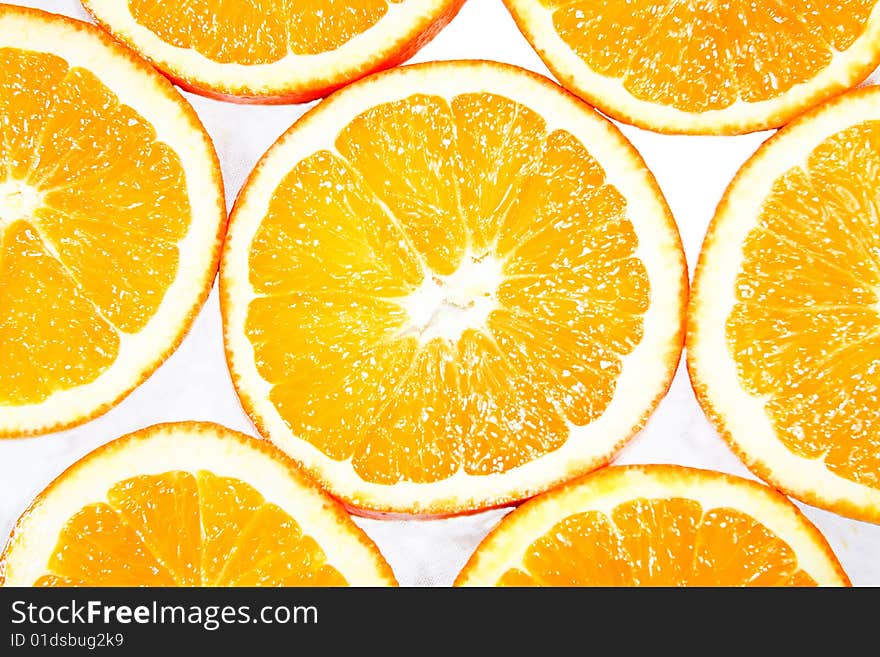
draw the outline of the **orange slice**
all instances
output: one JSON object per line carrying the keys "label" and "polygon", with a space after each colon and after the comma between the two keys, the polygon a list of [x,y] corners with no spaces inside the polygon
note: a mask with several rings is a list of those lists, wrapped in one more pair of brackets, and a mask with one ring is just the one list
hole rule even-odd
{"label": "orange slice", "polygon": [[317,98],[367,74],[404,62],[435,36],[456,14],[465,0],[318,0],[230,2],[226,0],[185,0],[170,11],[166,5],[152,0],[81,0],[86,10],[112,35],[142,55],[182,87],[195,92],[231,101],[274,103],[303,102]]}
{"label": "orange slice", "polygon": [[741,0],[676,2],[664,0],[505,0],[519,27],[553,73],[568,88],[614,118],[659,132],[695,134],[736,134],[781,126],[808,108],[864,80],[880,62],[880,9],[876,0],[824,3],[813,0]]}
{"label": "orange slice", "polygon": [[15,586],[380,586],[395,584],[393,574],[373,543],[351,520],[342,507],[319,490],[284,454],[269,444],[213,424],[192,422],[154,426],[128,435],[100,447],[71,466],[41,493],[18,521],[0,560],[0,585]]}
{"label": "orange slice", "polygon": [[295,457],[334,494],[360,510],[448,515],[521,499],[602,464],[641,427],[666,390],[679,360],[686,284],[684,260],[676,227],[654,180],[635,150],[609,122],[544,78],[510,66],[483,62],[448,62],[407,67],[377,75],[340,91],[297,122],[262,159],[234,209],[221,270],[221,296],[228,361],[244,406],[262,432]]}
{"label": "orange slice", "polygon": [[849,586],[848,578],[822,535],[785,497],[758,483],[720,473],[668,465],[610,467],[532,500],[507,516],[481,543],[455,582],[462,586]]}
{"label": "orange slice", "polygon": [[79,424],[106,411],[146,378],[178,345],[207,296],[215,274],[225,220],[225,206],[219,167],[211,142],[192,109],[165,79],[91,25],[38,11],[2,5],[0,9],[0,437],[36,434]]}
{"label": "orange slice", "polygon": [[693,386],[707,415],[752,470],[796,498],[856,518],[880,523],[880,227],[877,200],[877,175],[880,170],[880,88],[873,87],[843,95],[783,129],[746,163],[728,189],[707,234],[699,262],[690,312],[689,365]]}

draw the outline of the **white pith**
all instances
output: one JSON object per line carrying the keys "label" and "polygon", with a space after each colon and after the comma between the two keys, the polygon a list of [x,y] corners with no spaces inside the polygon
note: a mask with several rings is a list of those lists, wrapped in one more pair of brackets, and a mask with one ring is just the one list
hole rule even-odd
{"label": "white pith", "polygon": [[629,120],[654,130],[689,133],[740,132],[776,127],[792,116],[792,109],[808,107],[855,84],[860,70],[866,77],[877,58],[877,44],[880,39],[880,3],[875,7],[863,33],[845,52],[834,51],[831,63],[810,80],[793,86],[789,91],[771,99],[758,102],[737,101],[726,108],[699,112],[688,112],[669,106],[638,99],[625,88],[622,79],[608,77],[594,72],[565,42],[553,26],[553,11],[537,0],[504,0],[517,19],[518,23],[541,56],[569,88],[589,99],[598,107],[624,120]]}
{"label": "white pith", "polygon": [[30,219],[42,203],[42,195],[40,191],[24,182],[10,178],[4,181],[0,181],[0,241],[2,241],[2,232],[16,221],[24,219]]}
{"label": "white pith", "polygon": [[407,311],[408,321],[398,336],[414,336],[423,344],[440,337],[454,344],[467,329],[481,330],[486,328],[486,322],[491,312],[498,307],[497,292],[499,285],[503,279],[502,262],[491,254],[478,255],[469,253],[465,255],[459,268],[448,276],[426,274],[420,287],[397,302]]}
{"label": "white pith", "polygon": [[[646,169],[617,130],[585,105],[545,82],[514,68],[490,63],[452,63],[400,68],[352,85],[323,103],[283,137],[258,165],[233,214],[220,274],[225,303],[225,334],[232,372],[245,403],[269,437],[314,473],[333,493],[356,507],[417,513],[440,509],[476,508],[528,496],[568,476],[600,465],[641,423],[668,384],[678,357],[682,306],[686,293],[683,286],[684,263],[677,232],[668,218],[666,206]],[[474,477],[462,471],[447,479],[428,484],[404,482],[386,486],[365,482],[355,473],[349,461],[333,461],[310,444],[295,437],[268,398],[272,386],[259,375],[254,363],[254,351],[243,330],[249,304],[255,295],[248,278],[248,257],[253,237],[267,211],[269,200],[278,184],[295,163],[319,150],[332,149],[338,131],[367,108],[425,92],[449,99],[462,93],[492,92],[534,109],[548,121],[548,132],[562,128],[580,139],[606,171],[607,180],[627,198],[627,215],[640,239],[636,254],[643,262],[652,285],[651,303],[644,317],[644,339],[624,360],[616,394],[602,417],[586,427],[571,427],[571,437],[560,449],[505,473]]]}
{"label": "white pith", "polygon": [[84,0],[84,4],[120,38],[140,51],[162,69],[181,79],[205,85],[212,89],[245,95],[272,95],[292,90],[301,90],[335,81],[339,84],[357,74],[361,68],[373,61],[380,61],[395,54],[399,48],[417,36],[420,28],[427,26],[449,7],[451,0],[407,0],[398,3],[388,2],[388,11],[374,26],[332,51],[310,55],[289,54],[279,61],[267,64],[245,65],[213,61],[195,50],[175,46],[164,41],[156,34],[134,19],[126,0]]}
{"label": "white pith", "polygon": [[854,505],[867,518],[880,519],[880,490],[856,483],[827,470],[822,459],[806,459],[788,450],[778,438],[764,407],[767,400],[750,394],[740,385],[735,362],[729,352],[725,332],[726,321],[735,304],[735,281],[743,260],[742,244],[756,223],[761,207],[776,180],[793,167],[804,166],[810,153],[830,136],[863,121],[880,119],[880,92],[871,90],[833,101],[779,134],[775,141],[746,164],[712,223],[701,257],[693,289],[688,357],[693,371],[695,386],[705,385],[705,395],[749,465],[758,465],[772,473],[772,481],[796,497],[846,513],[838,505]]}
{"label": "white pith", "polygon": [[167,425],[146,430],[146,435],[126,438],[79,462],[57,480],[46,496],[36,502],[23,517],[10,539],[5,557],[5,586],[30,586],[45,573],[62,528],[68,519],[87,505],[106,501],[108,490],[117,482],[140,475],[159,474],[177,470],[193,473],[204,470],[223,477],[231,477],[250,484],[269,502],[276,504],[294,518],[305,534],[314,538],[326,555],[328,560],[353,586],[381,586],[389,584],[375,552],[359,541],[360,531],[350,522],[341,523],[339,517],[328,508],[330,501],[314,487],[303,483],[292,476],[288,465],[237,439],[224,435],[226,430],[210,428],[206,425]]}
{"label": "white pith", "polygon": [[143,379],[177,341],[190,316],[195,312],[213,276],[212,265],[216,254],[217,236],[224,219],[224,202],[213,165],[215,161],[209,137],[193,123],[184,101],[157,75],[148,74],[129,59],[119,46],[99,39],[90,27],[76,27],[68,21],[10,10],[0,13],[0,46],[53,54],[62,58],[72,67],[81,67],[94,73],[119,99],[151,123],[156,132],[156,139],[169,145],[178,155],[186,177],[191,213],[190,229],[178,244],[180,257],[176,279],[168,289],[155,315],[138,334],[122,334],[119,354],[113,364],[92,383],[54,393],[41,403],[16,406],[0,406],[0,434],[16,435],[43,431],[77,422],[108,406]]}
{"label": "white pith", "polygon": [[456,584],[466,586],[495,586],[503,574],[512,568],[524,569],[523,558],[530,545],[570,515],[596,510],[609,516],[618,505],[638,498],[651,499],[685,498],[697,501],[701,506],[704,514],[713,509],[732,508],[750,515],[791,546],[797,556],[799,568],[811,576],[819,585],[838,586],[846,584],[827,552],[816,544],[814,529],[783,497],[763,487],[730,482],[742,481],[715,473],[678,468],[676,473],[668,466],[660,466],[659,470],[649,466],[633,468],[609,468],[587,478],[578,484],[535,500],[504,518],[498,529],[479,546],[465,576]]}

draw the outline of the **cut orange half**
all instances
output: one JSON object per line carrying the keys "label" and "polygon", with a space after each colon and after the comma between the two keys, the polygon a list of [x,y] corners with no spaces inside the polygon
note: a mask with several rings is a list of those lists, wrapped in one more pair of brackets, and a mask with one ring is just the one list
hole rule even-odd
{"label": "cut orange half", "polygon": [[469,511],[521,499],[602,464],[641,427],[667,389],[680,357],[686,285],[684,260],[676,227],[654,180],[635,150],[610,123],[545,78],[510,66],[484,62],[444,62],[408,67],[379,74],[342,90],[298,121],[261,160],[234,209],[222,266],[221,293],[227,356],[243,405],[263,433],[296,458],[335,495],[364,511],[435,514]]}
{"label": "cut orange half", "polygon": [[404,62],[435,36],[456,14],[465,0],[318,0],[229,2],[225,0],[188,0],[169,10],[167,4],[150,0],[81,0],[86,10],[112,35],[142,55],[183,88],[202,94],[240,102],[286,103],[313,100],[367,74]]}
{"label": "cut orange half", "polygon": [[699,261],[690,311],[688,363],[694,388],[706,414],[754,472],[796,498],[856,518],[880,523],[880,232],[877,187],[880,164],[880,89],[871,87],[841,96],[788,126],[766,144],[744,165],[727,191],[710,226]]}
{"label": "cut orange half", "polygon": [[823,3],[812,0],[741,0],[681,2],[666,0],[505,0],[519,27],[553,73],[568,88],[614,118],[659,132],[694,134],[737,134],[781,126],[812,106],[864,80],[880,62],[880,9],[876,0]]}
{"label": "cut orange half", "polygon": [[79,424],[109,409],[148,376],[178,345],[207,296],[215,275],[226,216],[219,165],[211,143],[193,110],[165,79],[92,25],[35,10],[0,5],[0,438],[41,433]]}
{"label": "cut orange half", "polygon": [[192,422],[154,426],[128,435],[100,447],[69,468],[41,493],[18,521],[0,560],[0,585],[13,586],[394,586],[394,575],[372,542],[352,521],[341,506],[328,497],[297,469],[292,461],[272,445],[213,424]]}
{"label": "cut orange half", "polygon": [[668,465],[610,467],[530,501],[504,518],[479,546],[456,580],[456,586],[721,586],[849,586],[849,580],[823,536],[785,497],[758,483],[720,473]]}

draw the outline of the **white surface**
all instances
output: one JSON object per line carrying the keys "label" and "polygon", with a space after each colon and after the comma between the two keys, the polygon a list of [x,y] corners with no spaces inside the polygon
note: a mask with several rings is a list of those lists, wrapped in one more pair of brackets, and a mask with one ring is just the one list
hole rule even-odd
{"label": "white surface", "polygon": [[[189,335],[177,352],[143,385],[110,413],[77,429],[34,439],[0,442],[0,530],[3,536],[30,499],[70,463],[99,445],[122,434],[160,421],[209,420],[252,434],[256,433],[237,401],[224,361],[216,289]],[[678,221],[691,270],[696,261],[703,236],[716,204],[733,174],[769,133],[759,133],[735,138],[663,136],[624,126],[623,130],[653,169]],[[440,521],[357,521],[378,543],[402,585],[449,585],[478,542],[506,511],[498,510],[474,516]],[[671,389],[644,431],[619,456],[618,463],[677,463],[749,476],[748,472],[732,453],[704,417],[693,396],[685,371],[682,366]],[[235,106],[187,94],[215,141],[221,160],[230,204],[258,157],[310,105],[270,107]],[[499,0],[468,0],[458,17],[413,60],[468,58],[493,59],[513,63],[547,74],[546,68],[526,43]],[[880,585],[880,526],[848,520],[837,515],[800,505],[828,539],[855,585]],[[18,1],[84,19],[85,14],[75,0]]]}

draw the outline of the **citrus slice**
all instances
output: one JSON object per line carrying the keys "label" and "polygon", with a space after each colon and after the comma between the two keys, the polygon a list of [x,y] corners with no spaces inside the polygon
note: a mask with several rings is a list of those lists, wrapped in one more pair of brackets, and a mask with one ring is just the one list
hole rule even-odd
{"label": "citrus slice", "polygon": [[270,444],[210,423],[187,422],[152,426],[113,441],[85,456],[59,476],[35,500],[18,521],[0,560],[0,585],[17,586],[377,586],[395,585],[393,574],[373,543],[351,520],[342,507],[326,495],[295,467],[291,460]]}
{"label": "citrus slice", "polygon": [[416,53],[454,18],[465,0],[318,0],[229,2],[225,0],[186,0],[170,12],[165,4],[149,0],[82,0],[85,9],[111,34],[149,60],[176,83],[194,92],[231,101],[273,103],[304,102],[321,96],[367,74],[401,63]]}
{"label": "citrus slice", "polygon": [[0,438],[40,433],[77,425],[109,409],[148,376],[180,342],[207,295],[215,275],[225,221],[225,209],[219,165],[211,143],[193,110],[165,79],[91,25],[45,12],[2,5],[0,9]]}
{"label": "citrus slice", "polygon": [[686,274],[678,232],[656,183],[635,150],[610,123],[545,78],[504,64],[446,61],[384,72],[340,91],[299,120],[262,159],[234,209],[221,271],[221,300],[228,360],[242,403],[261,431],[307,467],[331,492],[359,510],[444,515],[518,500],[602,464],[641,427],[667,389],[681,353]]}
{"label": "citrus slice", "polygon": [[694,134],[736,134],[781,126],[808,108],[864,80],[880,62],[880,9],[876,0],[823,3],[812,0],[701,0],[685,2],[666,0],[504,0],[523,33],[555,75],[568,88],[614,118],[659,132]]}
{"label": "citrus slice", "polygon": [[688,363],[694,388],[706,413],[745,462],[755,473],[796,498],[856,518],[880,523],[880,226],[878,217],[877,176],[880,166],[880,89],[873,87],[843,95],[784,128],[745,164],[725,194],[707,234],[697,270],[690,316]]}
{"label": "citrus slice", "polygon": [[507,516],[481,543],[455,581],[460,586],[849,586],[848,578],[822,535],[786,498],[761,484],[716,472],[666,465],[610,467],[532,500]]}

